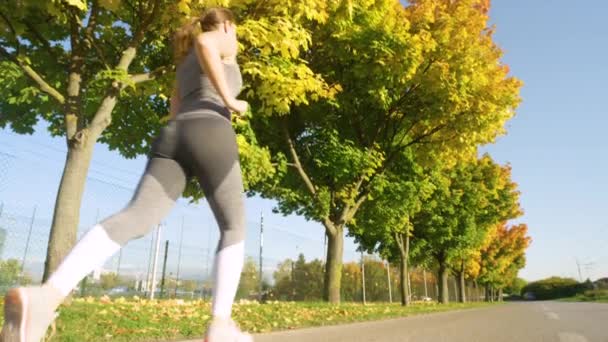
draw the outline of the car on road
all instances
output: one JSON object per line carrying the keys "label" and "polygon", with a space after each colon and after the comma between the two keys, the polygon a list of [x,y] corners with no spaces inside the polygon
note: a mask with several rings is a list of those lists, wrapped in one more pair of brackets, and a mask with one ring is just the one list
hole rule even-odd
{"label": "car on road", "polygon": [[534,294],[535,293],[529,292],[527,292],[523,294],[523,299],[526,300],[535,300],[536,298]]}

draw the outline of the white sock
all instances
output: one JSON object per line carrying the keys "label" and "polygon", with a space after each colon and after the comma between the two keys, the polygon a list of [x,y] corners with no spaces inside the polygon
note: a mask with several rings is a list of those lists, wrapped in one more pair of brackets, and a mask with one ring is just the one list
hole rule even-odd
{"label": "white sock", "polygon": [[46,282],[66,296],[74,289],[83,278],[96,268],[101,266],[113,255],[120,250],[121,246],[111,239],[101,225],[96,225],[85,234],[62,262],[57,269]]}
{"label": "white sock", "polygon": [[214,278],[213,295],[212,314],[214,318],[227,319],[231,317],[231,310],[238,287],[244,263],[244,240],[242,242],[229,246],[219,251],[216,255],[214,265]]}

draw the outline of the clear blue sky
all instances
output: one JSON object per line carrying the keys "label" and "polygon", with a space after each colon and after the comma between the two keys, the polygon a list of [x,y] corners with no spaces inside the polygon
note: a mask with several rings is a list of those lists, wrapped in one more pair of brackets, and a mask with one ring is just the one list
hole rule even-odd
{"label": "clear blue sky", "polygon": [[[493,0],[490,20],[497,26],[495,40],[505,51],[504,62],[510,65],[513,74],[525,82],[522,92],[523,102],[513,120],[508,123],[508,135],[499,139],[496,144],[484,147],[500,163],[511,163],[514,177],[522,193],[521,199],[525,214],[519,221],[527,223],[533,242],[527,253],[527,267],[519,274],[530,281],[552,275],[578,277],[576,260],[594,265],[582,268],[583,277],[599,278],[608,276],[608,159],[608,144],[604,132],[608,124],[607,86],[608,70],[606,64],[608,28],[603,23],[608,4],[602,1]],[[40,125],[39,133],[29,136],[18,136],[6,130],[0,132],[0,152],[14,154],[15,158],[0,157],[0,201],[7,203],[6,210],[21,214],[25,227],[34,205],[38,205],[37,224],[42,231],[51,216],[55,192],[63,165],[65,148],[62,139],[50,139]],[[323,234],[321,226],[298,217],[285,217],[271,214],[272,202],[253,197],[247,201],[249,230],[247,253],[258,257],[259,212],[264,212],[266,222],[265,253],[269,264],[302,251],[308,256],[321,257]],[[95,220],[98,209],[102,217],[122,207],[128,200],[146,159],[126,160],[99,144],[96,149],[82,209],[82,229],[87,229]],[[186,217],[184,244],[192,254],[184,257],[193,263],[204,262],[208,247],[212,249],[217,237],[211,215],[205,204],[193,207],[182,203],[166,221],[169,228],[165,234],[174,244],[178,241],[182,216]],[[151,240],[147,237],[133,244],[133,263],[138,263],[135,250],[140,249],[140,259],[144,259]],[[34,240],[30,258],[39,263],[43,256],[35,251],[46,242],[41,238]],[[349,242],[345,258],[351,260],[357,257],[354,246]],[[208,244],[210,228],[213,243]]]}
{"label": "clear blue sky", "polygon": [[608,27],[604,24],[608,3],[600,0],[569,1],[527,0],[493,0],[490,19],[498,28],[494,39],[505,51],[504,61],[511,67],[511,72],[525,82],[522,92],[523,102],[517,112],[517,117],[508,124],[508,135],[498,140],[496,144],[486,148],[498,161],[512,163],[514,180],[520,184],[522,204],[526,213],[521,220],[528,224],[533,241],[527,255],[527,266],[520,274],[525,278],[534,279],[552,275],[577,276],[576,257],[583,263],[595,263],[589,270],[582,270],[583,277],[608,277],[608,181],[608,143],[605,132],[608,122],[607,86],[608,68],[606,64]]}

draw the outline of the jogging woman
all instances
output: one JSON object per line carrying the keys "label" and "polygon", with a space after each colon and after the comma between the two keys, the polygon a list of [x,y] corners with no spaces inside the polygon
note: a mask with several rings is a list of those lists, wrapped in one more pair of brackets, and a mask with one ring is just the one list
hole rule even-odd
{"label": "jogging woman", "polygon": [[195,177],[199,182],[220,229],[220,238],[215,257],[212,311],[212,319],[206,334],[206,342],[239,342],[252,341],[251,336],[241,332],[231,319],[231,310],[243,267],[245,230],[244,194],[235,133],[231,124],[231,112],[244,113],[249,104],[236,98],[242,86],[241,74],[236,60],[237,48],[236,26],[231,12],[223,7],[206,10],[201,17],[182,27],[175,35],[176,85],[170,101],[170,120],[154,143],[147,165],[132,199],[124,209],[100,222],[84,235],[46,282],[40,286],[11,289],[6,295],[4,324],[0,337],[0,342],[40,342],[55,317],[55,310],[84,277],[105,262],[131,240],[143,237],[165,217],[183,192],[188,178]]}

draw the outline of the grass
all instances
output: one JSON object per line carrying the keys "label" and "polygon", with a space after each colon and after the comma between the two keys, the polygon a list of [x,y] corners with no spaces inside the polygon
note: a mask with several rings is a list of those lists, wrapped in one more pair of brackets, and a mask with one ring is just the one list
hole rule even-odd
{"label": "grass", "polygon": [[[148,300],[136,298],[130,299],[121,298],[113,300],[107,298],[97,299],[90,298],[74,300],[70,305],[62,306],[55,330],[50,341],[63,341],[67,342],[86,341],[164,341],[202,337],[209,320],[210,303],[202,301],[162,300]],[[243,330],[251,332],[266,332],[316,326],[321,326],[360,321],[367,321],[454,310],[484,307],[493,304],[483,303],[454,304],[442,305],[431,303],[419,303],[406,308],[396,304],[370,304],[366,305],[347,303],[336,306],[325,303],[274,302],[263,304],[255,302],[240,302],[233,307],[233,316]]]}
{"label": "grass", "polygon": [[576,295],[577,296],[561,299],[561,301],[572,302],[591,302],[608,303],[608,289],[604,289],[602,290],[595,290],[585,291],[584,293]]}

